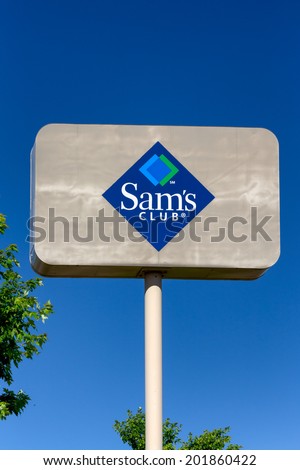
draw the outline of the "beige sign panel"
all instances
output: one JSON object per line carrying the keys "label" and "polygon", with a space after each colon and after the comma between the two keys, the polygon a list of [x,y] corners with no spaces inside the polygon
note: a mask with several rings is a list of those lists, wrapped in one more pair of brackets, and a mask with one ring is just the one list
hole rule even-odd
{"label": "beige sign panel", "polygon": [[43,127],[37,135],[32,152],[32,194],[30,227],[31,263],[36,272],[45,276],[70,277],[141,277],[145,271],[161,271],[166,278],[213,279],[255,279],[276,262],[280,253],[279,223],[278,144],[276,137],[269,130],[258,128],[229,128],[173,126],[93,125],[53,124]]}

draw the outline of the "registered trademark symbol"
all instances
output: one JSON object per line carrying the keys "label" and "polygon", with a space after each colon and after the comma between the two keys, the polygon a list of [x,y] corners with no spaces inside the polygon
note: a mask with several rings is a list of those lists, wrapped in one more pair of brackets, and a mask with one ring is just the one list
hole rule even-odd
{"label": "registered trademark symbol", "polygon": [[181,213],[181,217],[184,218],[186,217],[186,213]]}

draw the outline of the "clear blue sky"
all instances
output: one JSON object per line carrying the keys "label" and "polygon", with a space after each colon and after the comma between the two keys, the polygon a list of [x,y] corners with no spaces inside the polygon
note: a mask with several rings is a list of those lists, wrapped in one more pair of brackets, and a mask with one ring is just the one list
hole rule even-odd
{"label": "clear blue sky", "polygon": [[[37,131],[46,123],[105,123],[267,127],[276,134],[280,142],[282,255],[278,263],[259,280],[251,282],[164,281],[164,416],[183,424],[184,434],[230,425],[233,440],[248,449],[300,449],[300,404],[299,225],[298,193],[299,189],[300,55],[300,8],[296,1],[236,0],[169,1],[35,0],[2,0],[0,19],[0,98],[1,166],[0,211],[6,214],[10,228],[4,241],[18,243],[22,270],[24,278],[35,276],[29,264],[26,222],[29,216],[29,156]],[[50,298],[55,307],[55,313],[44,327],[49,339],[40,356],[23,363],[15,375],[14,390],[21,388],[33,398],[24,413],[18,418],[11,417],[0,425],[0,447],[6,449],[125,449],[112,427],[114,420],[124,418],[128,408],[137,409],[144,401],[143,280],[69,279],[45,279],[39,294],[41,302]]]}

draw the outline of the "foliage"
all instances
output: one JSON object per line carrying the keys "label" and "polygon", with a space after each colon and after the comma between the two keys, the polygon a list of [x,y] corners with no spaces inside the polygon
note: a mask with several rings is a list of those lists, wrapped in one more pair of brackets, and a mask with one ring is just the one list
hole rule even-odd
{"label": "foliage", "polygon": [[239,450],[242,446],[235,444],[230,444],[231,438],[228,434],[230,430],[230,427],[226,427],[224,428],[219,428],[212,431],[205,430],[201,435],[197,436],[193,436],[192,433],[189,433],[187,441],[183,443],[181,449],[185,450]]}
{"label": "foliage", "polygon": [[[236,444],[231,444],[231,438],[228,434],[231,429],[228,427],[216,429],[212,431],[205,430],[202,435],[196,436],[189,432],[187,441],[183,441],[179,436],[182,426],[176,422],[171,424],[169,417],[163,422],[163,450],[170,450],[237,450],[243,447]],[[123,442],[128,444],[134,450],[145,450],[145,414],[140,406],[134,415],[131,410],[127,410],[127,419],[121,422],[116,420],[113,427],[120,436]]]}
{"label": "foliage", "polygon": [[[145,450],[145,414],[141,407],[139,407],[135,416],[130,409],[127,412],[127,419],[121,422],[116,420],[113,426],[116,432],[118,432],[123,442],[129,444],[132,449],[137,450]],[[181,426],[176,423],[171,423],[169,419],[166,419],[163,424],[163,449],[174,450],[176,444],[180,441],[178,435],[181,430]]]}
{"label": "foliage", "polygon": [[113,426],[116,432],[118,432],[121,438],[124,443],[128,443],[131,448],[135,450],[145,450],[145,415],[141,407],[139,407],[135,416],[129,409],[127,412],[127,417],[126,421],[119,422],[121,421],[116,420]]}
{"label": "foliage", "polygon": [[[47,337],[45,333],[37,334],[37,323],[40,319],[43,323],[54,310],[49,300],[42,306],[40,306],[36,297],[30,294],[38,287],[42,285],[42,281],[36,278],[24,281],[16,269],[20,266],[14,254],[18,251],[16,245],[12,244],[5,249],[0,249],[0,363],[0,377],[9,387],[13,381],[13,366],[17,368],[22,361],[26,358],[31,359],[40,352],[40,349],[46,341]],[[21,390],[16,393],[4,387],[0,397],[0,419],[5,419],[12,414],[19,415],[27,405],[30,397]],[[4,234],[7,227],[5,216],[0,213],[0,234]]]}
{"label": "foliage", "polygon": [[178,422],[172,423],[171,423],[169,418],[168,418],[164,421],[163,426],[163,449],[166,450],[174,450],[176,449],[176,445],[180,443],[181,441],[179,437],[178,437],[181,431],[182,425],[177,423]]}

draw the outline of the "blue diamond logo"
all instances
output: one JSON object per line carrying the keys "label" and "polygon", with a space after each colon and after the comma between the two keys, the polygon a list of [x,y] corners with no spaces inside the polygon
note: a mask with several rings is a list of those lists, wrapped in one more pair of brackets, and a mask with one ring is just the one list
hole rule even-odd
{"label": "blue diamond logo", "polygon": [[159,158],[155,153],[139,170],[155,185],[159,184],[163,186],[170,181],[173,176],[179,171],[162,153]]}
{"label": "blue diamond logo", "polygon": [[140,232],[151,245],[158,251],[162,249],[201,211],[214,199],[214,195],[197,180],[161,143],[157,142],[130,168],[108,189],[104,192],[103,196],[136,230]]}

